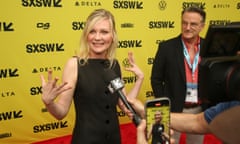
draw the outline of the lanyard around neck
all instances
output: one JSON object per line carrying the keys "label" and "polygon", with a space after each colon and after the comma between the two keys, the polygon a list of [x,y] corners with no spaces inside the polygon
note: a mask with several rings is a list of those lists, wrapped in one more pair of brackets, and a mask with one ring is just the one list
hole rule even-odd
{"label": "lanyard around neck", "polygon": [[[192,75],[193,75],[197,67],[199,59],[199,50],[198,50],[194,58],[193,64],[191,64],[190,57],[189,52],[188,54],[187,48],[184,42],[183,41],[182,39],[183,49],[184,55],[187,62],[187,63],[192,71]],[[200,44],[198,44],[198,49],[201,49],[200,48]]]}

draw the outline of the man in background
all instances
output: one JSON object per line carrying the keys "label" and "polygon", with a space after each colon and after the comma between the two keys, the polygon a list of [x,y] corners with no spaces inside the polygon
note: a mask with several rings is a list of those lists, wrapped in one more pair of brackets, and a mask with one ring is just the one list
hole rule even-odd
{"label": "man in background", "polygon": [[[198,66],[201,59],[199,55],[201,48],[203,44],[203,38],[200,37],[199,34],[203,29],[205,25],[206,14],[201,8],[195,7],[190,7],[182,10],[181,25],[181,34],[174,38],[168,40],[159,44],[158,50],[156,54],[152,69],[151,78],[151,83],[152,87],[155,97],[161,97],[166,96],[170,98],[171,102],[171,112],[180,113],[198,113],[202,112],[201,100],[199,99],[197,90],[198,86]],[[187,144],[203,144],[203,135],[194,135],[186,134],[186,140]],[[179,143],[180,135],[182,133],[174,132],[174,138],[178,144]]]}

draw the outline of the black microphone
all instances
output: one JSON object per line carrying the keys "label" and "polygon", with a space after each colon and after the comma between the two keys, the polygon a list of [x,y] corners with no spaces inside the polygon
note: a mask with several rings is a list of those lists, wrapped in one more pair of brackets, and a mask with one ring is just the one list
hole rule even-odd
{"label": "black microphone", "polygon": [[138,126],[141,121],[141,120],[140,116],[139,116],[128,102],[126,98],[126,97],[122,91],[123,86],[124,88],[124,83],[115,73],[112,69],[106,69],[105,74],[104,72],[104,77],[107,83],[109,83],[108,88],[111,93],[113,93],[117,92],[120,98],[124,104],[128,109],[129,110],[132,112],[133,116],[133,121],[136,126]]}

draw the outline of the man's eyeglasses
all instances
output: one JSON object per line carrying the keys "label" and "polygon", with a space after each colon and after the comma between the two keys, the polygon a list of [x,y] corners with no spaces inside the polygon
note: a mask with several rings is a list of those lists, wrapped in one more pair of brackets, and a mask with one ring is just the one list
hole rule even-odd
{"label": "man's eyeglasses", "polygon": [[191,28],[195,28],[201,25],[202,23],[201,22],[199,23],[195,22],[197,23],[193,22],[189,22],[191,23],[184,21],[182,21],[182,26],[185,27],[190,26]]}

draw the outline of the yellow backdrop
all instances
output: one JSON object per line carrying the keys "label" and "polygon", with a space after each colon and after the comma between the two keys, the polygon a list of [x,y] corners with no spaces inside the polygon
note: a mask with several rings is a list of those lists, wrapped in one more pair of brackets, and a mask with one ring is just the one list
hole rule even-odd
{"label": "yellow backdrop", "polygon": [[[127,56],[127,51],[133,51],[136,62],[145,73],[145,80],[139,97],[143,102],[154,97],[150,85],[150,75],[152,63],[157,49],[158,43],[165,40],[178,35],[180,31],[180,15],[183,8],[193,5],[199,6],[205,9],[207,13],[207,24],[201,35],[204,38],[209,24],[225,24],[234,21],[239,21],[240,15],[240,1],[236,0],[203,0],[199,1],[179,0],[175,1],[171,0],[75,0],[20,0],[2,1],[0,3],[0,45],[1,48],[0,57],[0,144],[22,144],[35,142],[71,134],[74,123],[74,111],[73,106],[67,117],[60,121],[53,118],[46,110],[41,100],[41,90],[40,73],[46,74],[48,69],[53,69],[55,75],[60,77],[62,72],[63,66],[68,58],[72,56],[78,48],[80,35],[84,26],[85,19],[93,9],[101,8],[105,8],[111,11],[115,15],[119,39],[119,44],[117,52],[118,61],[122,64]],[[123,78],[125,82],[127,90],[130,89],[135,81],[135,77],[130,72],[123,72]],[[129,123],[129,118],[119,111],[119,117],[121,124]]]}

